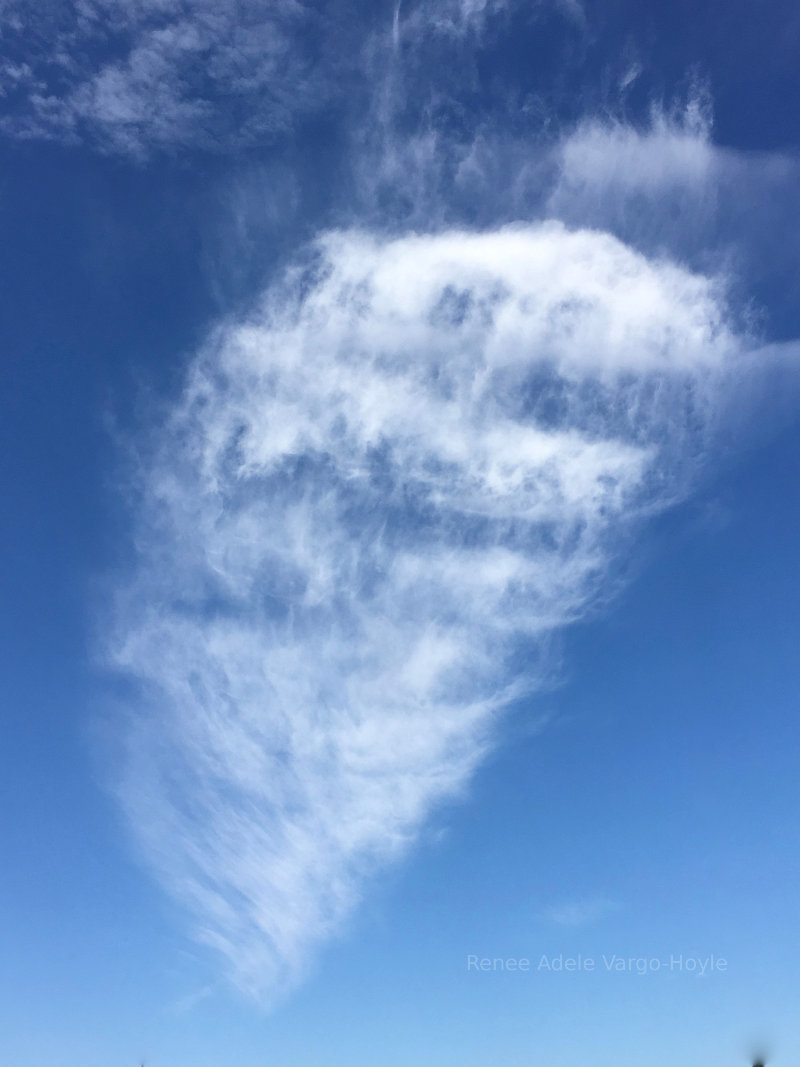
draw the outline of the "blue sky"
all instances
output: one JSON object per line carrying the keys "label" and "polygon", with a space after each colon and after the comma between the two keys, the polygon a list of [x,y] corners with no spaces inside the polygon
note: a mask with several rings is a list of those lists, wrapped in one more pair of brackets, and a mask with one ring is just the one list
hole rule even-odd
{"label": "blue sky", "polygon": [[[0,298],[3,328],[1,572],[3,588],[0,1033],[14,1064],[322,1064],[743,1063],[760,1042],[780,1064],[796,1062],[798,812],[798,343],[798,11],[788,3],[645,6],[573,0],[448,0],[384,5],[81,0],[48,5],[0,2]],[[468,959],[529,960],[528,970],[470,969]],[[552,962],[580,957],[595,970],[557,971]]]}

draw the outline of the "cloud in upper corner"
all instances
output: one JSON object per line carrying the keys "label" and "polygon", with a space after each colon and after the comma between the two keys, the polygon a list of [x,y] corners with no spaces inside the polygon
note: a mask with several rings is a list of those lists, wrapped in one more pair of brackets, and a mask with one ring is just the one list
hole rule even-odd
{"label": "cloud in upper corner", "polygon": [[[387,55],[403,41],[416,56],[409,69],[430,63],[426,77],[440,78],[444,69],[439,52],[432,58],[423,46],[433,37],[441,48],[454,47],[450,63],[462,70],[466,55],[461,45],[480,46],[491,25],[501,26],[505,14],[520,7],[515,0],[426,0],[374,7],[361,0],[341,0],[324,6],[303,0],[66,0],[52,5],[29,0],[6,0],[0,8],[0,132],[19,138],[87,144],[101,151],[143,158],[162,152],[173,154],[191,149],[218,152],[267,147],[317,114],[359,122],[373,97],[386,94]],[[539,0],[534,9],[559,11],[569,23],[583,19],[578,0]]]}
{"label": "cloud in upper corner", "polygon": [[0,94],[4,105],[3,130],[19,137],[86,141],[105,150],[136,156],[191,147],[225,150],[237,145],[265,144],[334,96],[336,74],[351,51],[343,39],[355,21],[347,18],[349,3],[341,3],[337,19],[297,0],[187,0],[76,0],[56,6],[34,4],[26,0],[9,0],[0,12]]}
{"label": "cloud in upper corner", "polygon": [[319,947],[341,930],[375,871],[404,853],[438,803],[461,792],[492,741],[498,712],[537,687],[537,664],[552,633],[596,608],[615,584],[615,562],[640,520],[684,492],[713,433],[717,409],[743,348],[729,323],[723,284],[662,260],[649,260],[608,235],[548,224],[390,239],[357,231],[327,233],[242,321],[222,323],[189,368],[184,391],[142,453],[135,574],[118,591],[106,658],[136,685],[118,781],[120,796],[145,853],[162,883],[195,915],[197,937],[223,954],[233,982],[268,1004],[301,980]]}
{"label": "cloud in upper corner", "polygon": [[[396,43],[402,35],[411,38],[425,34],[440,33],[449,36],[471,36],[475,39],[486,30],[487,24],[519,8],[519,0],[423,0],[417,3],[399,0],[395,6],[394,35]],[[579,0],[537,0],[528,6],[532,9],[547,7],[559,10],[571,19],[583,21],[583,10]]]}
{"label": "cloud in upper corner", "polygon": [[[88,144],[100,150],[141,158],[160,152],[174,153],[192,149],[227,151],[253,146],[264,147],[293,130],[304,118],[342,103],[342,87],[358,93],[357,79],[363,76],[360,55],[381,15],[366,17],[355,0],[342,0],[327,6],[296,0],[71,0],[58,4],[40,4],[32,0],[6,0],[0,10],[0,130],[15,137]],[[426,28],[479,26],[487,8],[500,9],[500,0],[462,0],[446,10],[428,2],[415,8],[415,23]],[[391,13],[386,9],[385,30],[391,30]]]}

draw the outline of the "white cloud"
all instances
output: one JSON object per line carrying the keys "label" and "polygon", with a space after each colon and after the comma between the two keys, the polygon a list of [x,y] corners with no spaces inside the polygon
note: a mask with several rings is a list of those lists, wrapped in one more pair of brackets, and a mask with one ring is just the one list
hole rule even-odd
{"label": "white cloud", "polygon": [[481,32],[484,28],[486,20],[503,12],[512,5],[511,0],[439,0],[439,2],[422,3],[415,6],[407,5],[411,15],[407,20],[406,27],[412,34],[436,32],[459,35]]}
{"label": "white cloud", "polygon": [[728,328],[721,286],[663,261],[649,261],[606,235],[549,225],[385,239],[358,232],[329,232],[244,321],[222,324],[192,365],[183,394],[161,428],[141,472],[137,570],[118,597],[108,660],[140,685],[118,790],[148,857],[166,886],[196,914],[199,938],[223,952],[237,985],[268,1002],[300,980],[316,948],[341,928],[373,869],[403,853],[437,802],[462,790],[491,741],[496,712],[537,685],[535,668],[521,676],[510,667],[523,648],[530,664],[549,633],[584,614],[607,590],[615,558],[637,519],[681,493],[713,427],[715,403],[741,346]]}
{"label": "white cloud", "polygon": [[[518,0],[424,0],[420,3],[406,2],[397,2],[395,19],[395,37],[402,27],[412,36],[425,33],[438,32],[457,36],[470,35],[478,37],[485,32],[487,23],[523,7]],[[524,7],[528,16],[540,10],[555,10],[570,21],[582,26],[585,21],[585,14],[581,0],[535,0]]]}
{"label": "white cloud", "polygon": [[[398,53],[403,42],[405,70],[412,81],[425,66],[425,84],[433,86],[444,75],[443,52],[465,87],[468,49],[487,45],[506,13],[519,7],[514,0],[428,0],[400,3],[369,20],[354,0],[319,6],[303,0],[70,0],[52,7],[32,0],[6,0],[0,8],[0,97],[5,101],[0,130],[12,136],[88,143],[98,149],[143,158],[155,152],[176,152],[190,148],[228,152],[251,146],[264,147],[295,128],[307,116],[343,108],[348,94],[350,123],[361,121],[368,100],[394,89],[391,52]],[[559,9],[570,22],[584,18],[578,0],[538,0],[535,10]],[[441,52],[427,52],[433,39]]]}
{"label": "white cloud", "polygon": [[720,149],[711,141],[711,105],[703,95],[695,92],[681,108],[654,108],[647,124],[638,129],[628,123],[606,118],[585,120],[558,142],[551,155],[555,179],[543,209],[571,224],[604,228],[650,252],[666,249],[682,258],[694,250],[704,254],[720,250],[720,238],[714,232],[727,177],[735,163],[735,155]]}
{"label": "white cloud", "polygon": [[559,145],[560,181],[552,199],[557,206],[561,198],[576,194],[585,197],[591,190],[601,194],[611,187],[617,190],[661,194],[674,187],[695,191],[704,187],[714,175],[714,149],[708,138],[708,127],[699,115],[687,122],[674,122],[662,113],[656,112],[649,127],[641,132],[624,123],[590,121],[583,123]]}
{"label": "white cloud", "polygon": [[[739,319],[768,334],[785,336],[796,305],[800,248],[794,237],[800,179],[798,160],[787,154],[742,152],[713,143],[709,102],[697,92],[682,107],[654,108],[648,122],[638,127],[610,119],[586,119],[554,145],[545,167],[526,164],[524,153],[505,153],[505,171],[509,176],[506,200],[517,215],[553,215],[571,226],[606,230],[649,256],[667,256],[704,273],[723,273],[734,280],[730,303],[736,306]],[[497,154],[491,143],[481,146],[469,175],[479,189],[498,179]]]}
{"label": "white cloud", "polygon": [[22,137],[84,138],[104,149],[140,156],[159,149],[173,150],[188,145],[225,149],[237,144],[265,143],[334,93],[339,24],[323,17],[298,0],[186,0],[75,0],[51,11],[24,0],[11,0],[0,18],[0,51],[11,57],[0,68],[0,91],[9,101],[1,128]]}

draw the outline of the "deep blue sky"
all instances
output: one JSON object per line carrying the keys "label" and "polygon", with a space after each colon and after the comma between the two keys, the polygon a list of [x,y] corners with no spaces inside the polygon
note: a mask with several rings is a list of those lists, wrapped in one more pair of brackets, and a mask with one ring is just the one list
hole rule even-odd
{"label": "deep blue sky", "polygon": [[[154,880],[110,791],[115,707],[126,693],[97,666],[109,591],[134,554],[125,451],[178,395],[187,362],[216,322],[241,312],[315,233],[333,225],[399,234],[451,225],[482,228],[546,215],[547,154],[585,121],[646,131],[659,107],[679,126],[687,98],[713,107],[713,122],[698,138],[722,160],[718,182],[677,192],[688,218],[702,200],[702,227],[659,217],[659,192],[632,193],[618,236],[655,259],[666,254],[694,269],[725,264],[737,300],[751,302],[759,345],[799,337],[796,217],[800,138],[799,10],[786,2],[645,5],[608,1],[586,9],[507,2],[482,22],[436,36],[421,4],[403,15],[423,26],[400,42],[403,89],[387,114],[376,106],[386,54],[370,50],[369,34],[391,35],[392,11],[324,10],[321,81],[283,128],[237,140],[238,123],[263,103],[213,84],[210,99],[226,132],[213,147],[184,126],[174,140],[140,122],[136,152],[125,150],[96,115],[84,113],[73,137],[56,123],[23,137],[24,97],[6,96],[0,187],[0,316],[3,356],[0,428],[0,585],[2,596],[0,831],[4,855],[0,887],[0,1031],[7,1060],[23,1067],[55,1063],[207,1065],[531,1063],[743,1063],[752,1040],[772,1041],[777,1064],[800,1056],[796,893],[800,832],[797,711],[800,508],[796,369],[775,372],[747,411],[740,397],[687,499],[650,520],[622,550],[627,581],[610,605],[552,636],[550,682],[503,718],[488,756],[457,800],[434,806],[406,857],[365,882],[362,904],[319,953],[308,980],[270,1015],[238,994],[215,955],[191,941],[192,919]],[[728,970],[708,977],[467,973],[467,955],[540,959],[541,955],[725,956]],[[429,176],[416,186],[407,154],[386,182],[369,183],[389,149],[431,130],[437,134]],[[18,24],[0,40],[10,60],[35,66],[48,45],[25,2],[17,2]],[[454,159],[480,134],[504,178],[467,188],[453,182]],[[527,154],[544,170],[525,201],[510,198],[511,172]],[[101,65],[101,44],[79,41],[84,83]],[[288,48],[310,47],[299,28],[291,30]]]}

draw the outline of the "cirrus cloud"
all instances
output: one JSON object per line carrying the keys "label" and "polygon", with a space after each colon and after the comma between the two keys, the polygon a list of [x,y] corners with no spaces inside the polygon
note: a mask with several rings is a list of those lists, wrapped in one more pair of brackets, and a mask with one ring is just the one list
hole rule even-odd
{"label": "cirrus cloud", "polygon": [[217,150],[269,142],[335,96],[337,75],[352,48],[341,47],[349,4],[342,3],[336,19],[299,0],[238,0],[219,3],[208,0],[76,0],[60,4],[33,5],[27,0],[8,0],[0,15],[0,91],[5,106],[0,128],[16,137],[90,142],[102,150],[142,157],[157,151],[173,152],[190,147]]}
{"label": "cirrus cloud", "polygon": [[137,684],[118,790],[143,848],[161,880],[196,917],[198,938],[222,952],[238,987],[269,1003],[300,980],[319,946],[341,929],[373,872],[403,853],[438,803],[461,792],[490,744],[498,712],[535,689],[549,636],[595,607],[613,585],[614,565],[639,520],[684,492],[713,432],[718,402],[741,353],[719,282],[634,252],[611,236],[550,223],[475,233],[456,231],[388,239],[354,230],[328,233],[264,297],[248,318],[221,324],[191,365],[184,388],[141,463],[136,572],[118,593],[107,659]]}

